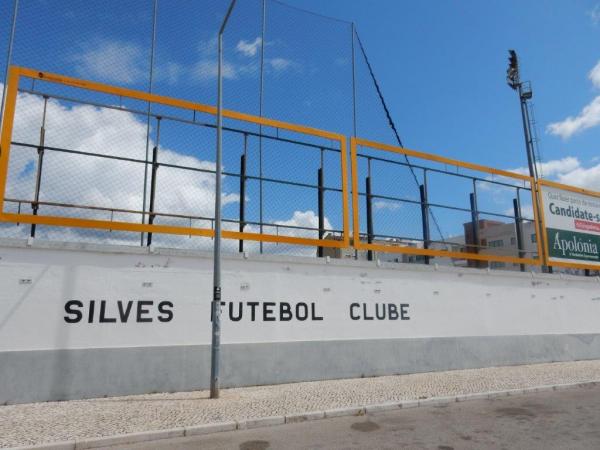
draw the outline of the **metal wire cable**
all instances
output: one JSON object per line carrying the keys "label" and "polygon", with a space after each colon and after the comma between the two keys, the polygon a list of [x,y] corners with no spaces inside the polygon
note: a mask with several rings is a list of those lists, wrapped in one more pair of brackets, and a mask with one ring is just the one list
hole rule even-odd
{"label": "metal wire cable", "polygon": [[[400,147],[404,147],[394,122],[392,118],[373,70],[361,40],[355,27],[355,34],[370,74],[388,121],[388,123],[393,132]],[[407,155],[403,155],[406,161],[417,186],[417,187],[421,186],[418,179]],[[432,210],[430,212],[431,216],[442,241],[444,240],[443,234],[440,226]]]}

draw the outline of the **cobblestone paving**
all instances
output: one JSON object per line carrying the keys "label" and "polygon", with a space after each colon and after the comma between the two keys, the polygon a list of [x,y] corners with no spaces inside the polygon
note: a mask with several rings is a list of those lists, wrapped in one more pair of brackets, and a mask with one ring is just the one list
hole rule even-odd
{"label": "cobblestone paving", "polygon": [[600,360],[528,365],[368,378],[337,380],[222,390],[220,400],[209,400],[207,391],[201,391],[130,396],[85,400],[0,406],[0,446],[5,447],[58,441],[195,425],[200,424],[323,410],[352,406],[360,406],[398,400],[409,400],[548,385],[600,380]]}

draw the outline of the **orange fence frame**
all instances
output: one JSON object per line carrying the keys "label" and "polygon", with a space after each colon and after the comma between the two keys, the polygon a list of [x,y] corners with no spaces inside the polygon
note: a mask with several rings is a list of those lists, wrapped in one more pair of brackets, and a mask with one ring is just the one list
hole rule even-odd
{"label": "orange fence frame", "polygon": [[[543,237],[544,254],[545,260],[544,264],[548,266],[555,266],[569,268],[581,269],[600,270],[600,264],[596,265],[581,263],[562,262],[553,260],[551,262],[549,255],[549,246],[545,222],[543,197],[540,190],[539,193],[539,201],[541,216],[541,222]],[[600,198],[600,192],[593,191],[542,179],[538,180],[538,181],[538,189],[544,186],[553,187],[559,189],[591,196]]]}
{"label": "orange fence frame", "polygon": [[[116,95],[216,115],[216,107],[144,92],[109,85],[11,65],[8,76],[4,115],[0,140],[0,221],[58,226],[139,232],[145,232],[214,237],[214,230],[210,229],[163,225],[158,225],[66,217],[8,213],[4,213],[4,197],[18,88],[20,77],[26,77],[104,93]],[[346,137],[341,134],[223,109],[223,116],[228,118],[320,137],[339,142],[341,166],[343,203],[342,208],[342,240],[329,240],[223,230],[222,234],[223,238],[337,248],[345,248],[349,246],[349,232]]]}
{"label": "orange fence frame", "polygon": [[[599,270],[600,266],[582,263],[550,261],[541,190],[543,185],[600,198],[600,193],[541,179],[536,183],[532,177],[507,171],[372,141],[352,136],[350,148],[350,161],[352,185],[353,231],[352,232],[354,249],[396,253],[413,254],[471,260],[496,261],[519,264],[556,266],[569,268]],[[528,182],[531,188],[536,236],[540,233],[537,225],[541,224],[541,234],[537,240],[538,258],[523,258],[499,255],[492,255],[379,244],[369,244],[360,240],[357,146],[361,146],[469,169]],[[214,229],[148,224],[67,217],[9,213],[4,212],[4,198],[19,81],[21,77],[31,78],[83,89],[216,115],[216,107],[149,93],[11,65],[8,75],[4,114],[0,139],[0,221],[69,227],[214,237]],[[337,248],[350,248],[347,156],[346,151],[346,137],[341,134],[224,109],[223,116],[232,119],[324,138],[339,142],[342,183],[342,240],[329,240],[223,230],[222,237],[230,239]]]}
{"label": "orange fence frame", "polygon": [[534,179],[528,176],[444,157],[354,137],[351,140],[351,167],[352,189],[353,225],[353,237],[354,247],[358,249],[394,253],[413,254],[471,260],[508,262],[518,264],[541,265],[543,260],[540,239],[537,238],[538,258],[525,258],[497,255],[486,255],[474,253],[458,252],[402,246],[367,243],[361,241],[360,236],[358,181],[357,146],[362,146],[377,150],[381,150],[441,163],[470,169],[501,176],[528,181],[531,188],[534,213],[534,222],[538,224],[537,211],[537,203]]}

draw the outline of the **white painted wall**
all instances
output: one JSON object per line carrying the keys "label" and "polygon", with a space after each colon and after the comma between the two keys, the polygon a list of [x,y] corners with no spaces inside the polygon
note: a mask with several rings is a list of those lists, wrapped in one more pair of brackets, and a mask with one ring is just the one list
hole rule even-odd
{"label": "white painted wall", "polygon": [[[596,278],[505,272],[492,272],[470,269],[397,264],[381,267],[366,262],[270,257],[244,259],[233,256],[224,260],[224,301],[288,302],[294,305],[299,302],[316,303],[316,313],[324,320],[250,321],[247,310],[241,322],[231,322],[224,308],[222,343],[244,343],[433,337],[565,334],[600,334],[600,284]],[[0,241],[0,351],[209,344],[210,340],[210,304],[212,288],[212,265],[210,254],[166,250],[151,254],[145,249],[70,246],[37,242],[29,248],[22,241]],[[165,323],[156,321],[157,311],[149,315],[155,319],[150,323],[138,323],[130,319],[125,323],[86,323],[87,315],[80,323],[65,323],[65,302],[75,299],[84,302],[106,300],[110,316],[117,316],[117,301],[169,301],[173,303],[173,320]],[[410,320],[351,320],[349,308],[352,303],[366,303],[370,312],[376,303],[408,304],[407,311]]]}

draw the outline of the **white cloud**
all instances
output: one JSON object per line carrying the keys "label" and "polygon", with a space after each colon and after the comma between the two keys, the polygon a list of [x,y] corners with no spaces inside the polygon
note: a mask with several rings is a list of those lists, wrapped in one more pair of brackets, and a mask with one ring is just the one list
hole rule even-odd
{"label": "white cloud", "polygon": [[570,172],[580,167],[580,161],[575,157],[566,157],[559,160],[551,160],[546,162],[538,163],[538,167],[545,176],[553,176]]}
{"label": "white cloud", "polygon": [[162,65],[157,66],[155,70],[156,74],[155,76],[158,81],[163,81],[171,85],[178,83],[181,78],[185,76],[186,68],[182,65],[178,63],[169,61]]}
{"label": "white cloud", "polygon": [[[574,116],[570,116],[563,120],[558,122],[551,123],[547,126],[546,131],[551,134],[558,136],[565,140],[576,134],[600,124],[600,96],[596,96],[589,104],[584,107],[578,115]],[[600,60],[592,69],[588,72],[588,77],[595,88],[600,88]],[[594,9],[600,18],[600,3]]]}
{"label": "white cloud", "polygon": [[[216,80],[218,73],[217,44],[217,38],[214,37],[208,40],[201,41],[199,45],[199,51],[202,57],[189,69],[192,77],[198,81],[204,82]],[[253,75],[257,73],[258,67],[255,62],[247,63],[248,62],[241,63],[237,61],[233,57],[230,59],[225,59],[223,63],[223,78],[226,80],[237,80],[244,76]],[[247,43],[243,40],[239,42],[236,49],[247,56],[251,56],[253,45],[260,45],[260,37],[258,42]]]}
{"label": "white cloud", "polygon": [[600,3],[598,3],[587,13],[591,20],[594,25],[596,25],[600,23]]}
{"label": "white cloud", "polygon": [[533,209],[533,205],[531,204],[522,204],[521,207],[521,213],[523,218],[528,219],[534,219],[535,215]]}
{"label": "white cloud", "polygon": [[85,46],[80,54],[76,55],[72,58],[75,69],[80,76],[102,81],[123,84],[129,84],[144,81],[148,78],[148,68],[144,68],[144,63],[143,61],[144,53],[138,45],[132,43],[114,40],[101,40]]}
{"label": "white cloud", "polygon": [[[580,163],[577,158],[569,156],[558,160],[553,160],[541,163],[537,162],[538,173],[546,177],[552,177],[572,171],[580,167]],[[529,170],[526,166],[513,169],[509,169],[509,171],[525,175],[529,175]]]}
{"label": "white cloud", "polygon": [[[577,157],[566,157],[558,160],[552,160],[541,164],[542,173],[547,177],[564,184],[586,188],[591,190],[600,191],[600,164],[596,164],[589,167],[584,167]],[[508,170],[519,173],[528,174],[528,170],[522,167]]]}
{"label": "white cloud", "polygon": [[[143,49],[134,43],[114,40],[101,40],[84,45],[81,52],[71,58],[77,73],[82,77],[120,85],[136,83],[146,85],[149,78],[149,70]],[[203,82],[215,80],[218,74],[217,51],[217,38],[213,37],[207,40],[200,41],[198,45],[199,59],[188,64],[183,64],[168,60],[155,67],[155,80],[173,85],[183,78],[188,76],[197,81]],[[256,64],[250,63],[241,64],[232,60],[226,60],[223,65],[223,78],[229,80],[234,80],[246,75],[254,75],[257,71]],[[286,60],[276,60],[272,66],[278,70],[286,69]],[[242,46],[245,52],[252,52],[251,48],[256,42]]]}
{"label": "white cloud", "polygon": [[[246,57],[253,57],[257,55],[262,43],[261,37],[258,37],[253,41],[240,40],[236,47],[237,52]],[[276,72],[280,72],[297,66],[298,68],[299,64],[289,59],[281,57],[274,57],[265,59],[266,65]],[[277,45],[274,43],[265,42],[265,45]]]}
{"label": "white cloud", "polygon": [[579,114],[575,117],[571,116],[562,121],[549,124],[546,131],[551,134],[559,136],[564,139],[567,139],[576,134],[585,130],[596,126],[600,124],[600,96],[596,96],[589,104],[585,106]]}
{"label": "white cloud", "polygon": [[[295,211],[290,219],[286,220],[278,220],[274,221],[275,224],[285,226],[290,226],[310,228],[318,228],[318,216],[313,210],[308,210],[306,211]],[[318,231],[287,228],[280,229],[280,234],[283,234],[300,237],[314,238],[318,237]],[[325,217],[324,226],[325,230],[331,230],[332,228],[329,220]]]}
{"label": "white cloud", "polygon": [[580,167],[568,172],[562,173],[556,179],[561,183],[581,187],[596,191],[600,191],[600,165],[596,165],[588,168]]}
{"label": "white cloud", "polygon": [[282,58],[273,58],[269,60],[269,63],[273,69],[278,70],[284,70],[291,66],[292,62],[288,59]]}
{"label": "white cloud", "polygon": [[[223,79],[228,80],[236,80],[242,77],[255,75],[258,71],[258,65],[253,63],[247,64],[240,64],[229,61],[224,61],[222,66],[223,74]],[[218,73],[218,64],[216,60],[207,59],[203,59],[196,63],[191,70],[191,74],[194,79],[204,82],[216,80]]]}
{"label": "white cloud", "polygon": [[[521,207],[521,215],[523,219],[527,219],[532,220],[534,217],[533,206],[530,204],[522,204]],[[514,216],[514,207],[510,207],[503,212],[503,214],[511,216]]]}
{"label": "white cloud", "polygon": [[590,72],[589,71],[588,77],[596,88],[600,88],[600,61],[598,61],[598,62]]}
{"label": "white cloud", "polygon": [[393,211],[397,210],[401,207],[400,203],[382,200],[378,200],[373,203],[374,210],[386,210]]}
{"label": "white cloud", "polygon": [[[47,151],[44,161],[44,169],[40,197],[48,201],[133,210],[142,210],[144,169],[142,164],[118,162],[102,158],[79,156]],[[146,123],[132,114],[118,110],[102,109],[87,105],[66,106],[51,99],[48,103],[46,129],[46,145],[95,153],[144,159],[146,146]],[[214,212],[214,196],[215,176],[208,173],[159,168],[157,176],[157,193],[155,211],[160,212],[212,217]],[[36,164],[36,154],[14,146],[12,152],[7,197],[31,199],[34,174],[29,168]],[[37,96],[21,94],[18,99],[13,140],[31,143],[37,141],[42,100]],[[160,147],[159,162],[214,171],[214,162],[201,160],[193,156],[180,153],[172,149]],[[238,194],[224,192],[223,205],[238,202]],[[107,218],[108,212],[95,212],[93,218]],[[81,215],[81,210],[69,210],[69,214],[75,212]],[[150,147],[156,145],[151,140]],[[126,220],[132,220],[131,214]],[[164,223],[165,219],[156,219]]]}
{"label": "white cloud", "polygon": [[[80,53],[71,58],[76,72],[82,77],[120,85],[136,83],[146,85],[150,74],[144,50],[138,45],[130,42],[105,39],[85,44],[82,48]],[[200,82],[214,81],[218,76],[217,39],[215,35],[211,39],[200,41],[198,45],[199,59],[188,64],[183,64],[168,60],[155,68],[155,81],[175,84],[184,77],[189,77]],[[235,80],[249,76],[255,76],[259,70],[257,62],[240,61],[240,56],[230,55],[231,59],[226,59],[223,64],[223,77],[227,80]],[[252,57],[256,55],[261,44],[261,38],[257,37],[254,41],[239,40],[235,50],[244,57]],[[300,66],[292,60],[276,57],[265,60],[266,67],[277,73]]]}
{"label": "white cloud", "polygon": [[198,45],[198,49],[201,55],[206,57],[213,56],[217,54],[218,46],[218,40],[216,35],[206,40],[201,40]]}
{"label": "white cloud", "polygon": [[[239,40],[236,47],[237,52],[246,57],[255,57],[261,48],[262,41],[260,37],[256,37],[254,41]],[[293,68],[300,67],[300,64],[289,59],[281,57],[265,58],[265,63],[266,67],[271,69],[276,72],[281,72]],[[270,46],[277,45],[275,42],[265,42],[265,44]],[[242,72],[246,66],[242,65],[238,65]]]}
{"label": "white cloud", "polygon": [[[144,172],[142,164],[112,161],[107,159],[66,154],[49,151],[45,154],[40,200],[121,209],[142,210]],[[146,148],[146,121],[128,112],[84,105],[68,106],[51,98],[47,106],[46,145],[86,151],[102,154],[144,159]],[[214,200],[215,178],[213,174],[159,167],[157,177],[156,212],[209,217],[214,217]],[[11,152],[6,197],[28,200],[33,198],[37,152],[13,146]],[[19,93],[12,140],[19,142],[37,143],[43,102],[39,96]],[[279,235],[317,238],[317,231],[288,228],[283,226],[318,228],[318,217],[314,211],[294,211],[291,217],[274,220],[275,224],[281,225]],[[180,153],[176,149],[161,147],[159,151],[159,162],[214,171],[214,162],[200,159],[192,155]],[[56,240],[83,241],[97,241],[101,232],[69,228],[42,228],[38,232],[38,237]],[[110,220],[110,212],[60,208],[42,206],[39,213]],[[212,240],[197,238],[195,246],[188,236],[156,235],[155,242],[162,242],[174,247],[212,248]],[[102,242],[116,244],[139,244],[139,233],[103,233]],[[25,237],[29,227],[0,224],[0,235]],[[285,247],[285,253],[312,256],[315,249],[291,246]],[[239,202],[239,194],[225,190],[222,200],[225,207]],[[114,220],[139,222],[140,214],[115,213]],[[155,223],[171,223],[183,226],[190,226],[187,220],[158,217]],[[193,227],[210,228],[210,221],[194,220]],[[224,240],[224,248],[231,250],[237,249],[237,241]],[[225,222],[224,229],[237,230],[238,224]],[[247,242],[246,249],[253,252],[257,249],[257,243]],[[258,232],[258,227],[248,225],[245,231]],[[6,206],[16,213],[16,204],[7,202]],[[266,227],[265,232],[275,233],[274,227]],[[326,217],[325,228],[332,229],[331,224]],[[29,211],[29,204],[23,204],[24,211]],[[156,145],[151,140],[150,147]]]}
{"label": "white cloud", "polygon": [[[195,79],[202,81],[207,81],[216,79],[218,75],[218,64],[216,60],[203,59],[194,65],[192,72]],[[238,68],[233,64],[225,61],[223,62],[222,71],[223,79],[230,79],[230,80],[238,78]]]}
{"label": "white cloud", "polygon": [[283,58],[271,58],[267,60],[267,62],[275,72],[282,72],[293,67],[297,67],[299,65],[291,60]]}
{"label": "white cloud", "polygon": [[250,42],[251,41],[240,40],[236,46],[236,50],[245,56],[252,57],[256,55],[258,51],[261,46],[262,40],[259,36],[254,41]]}

